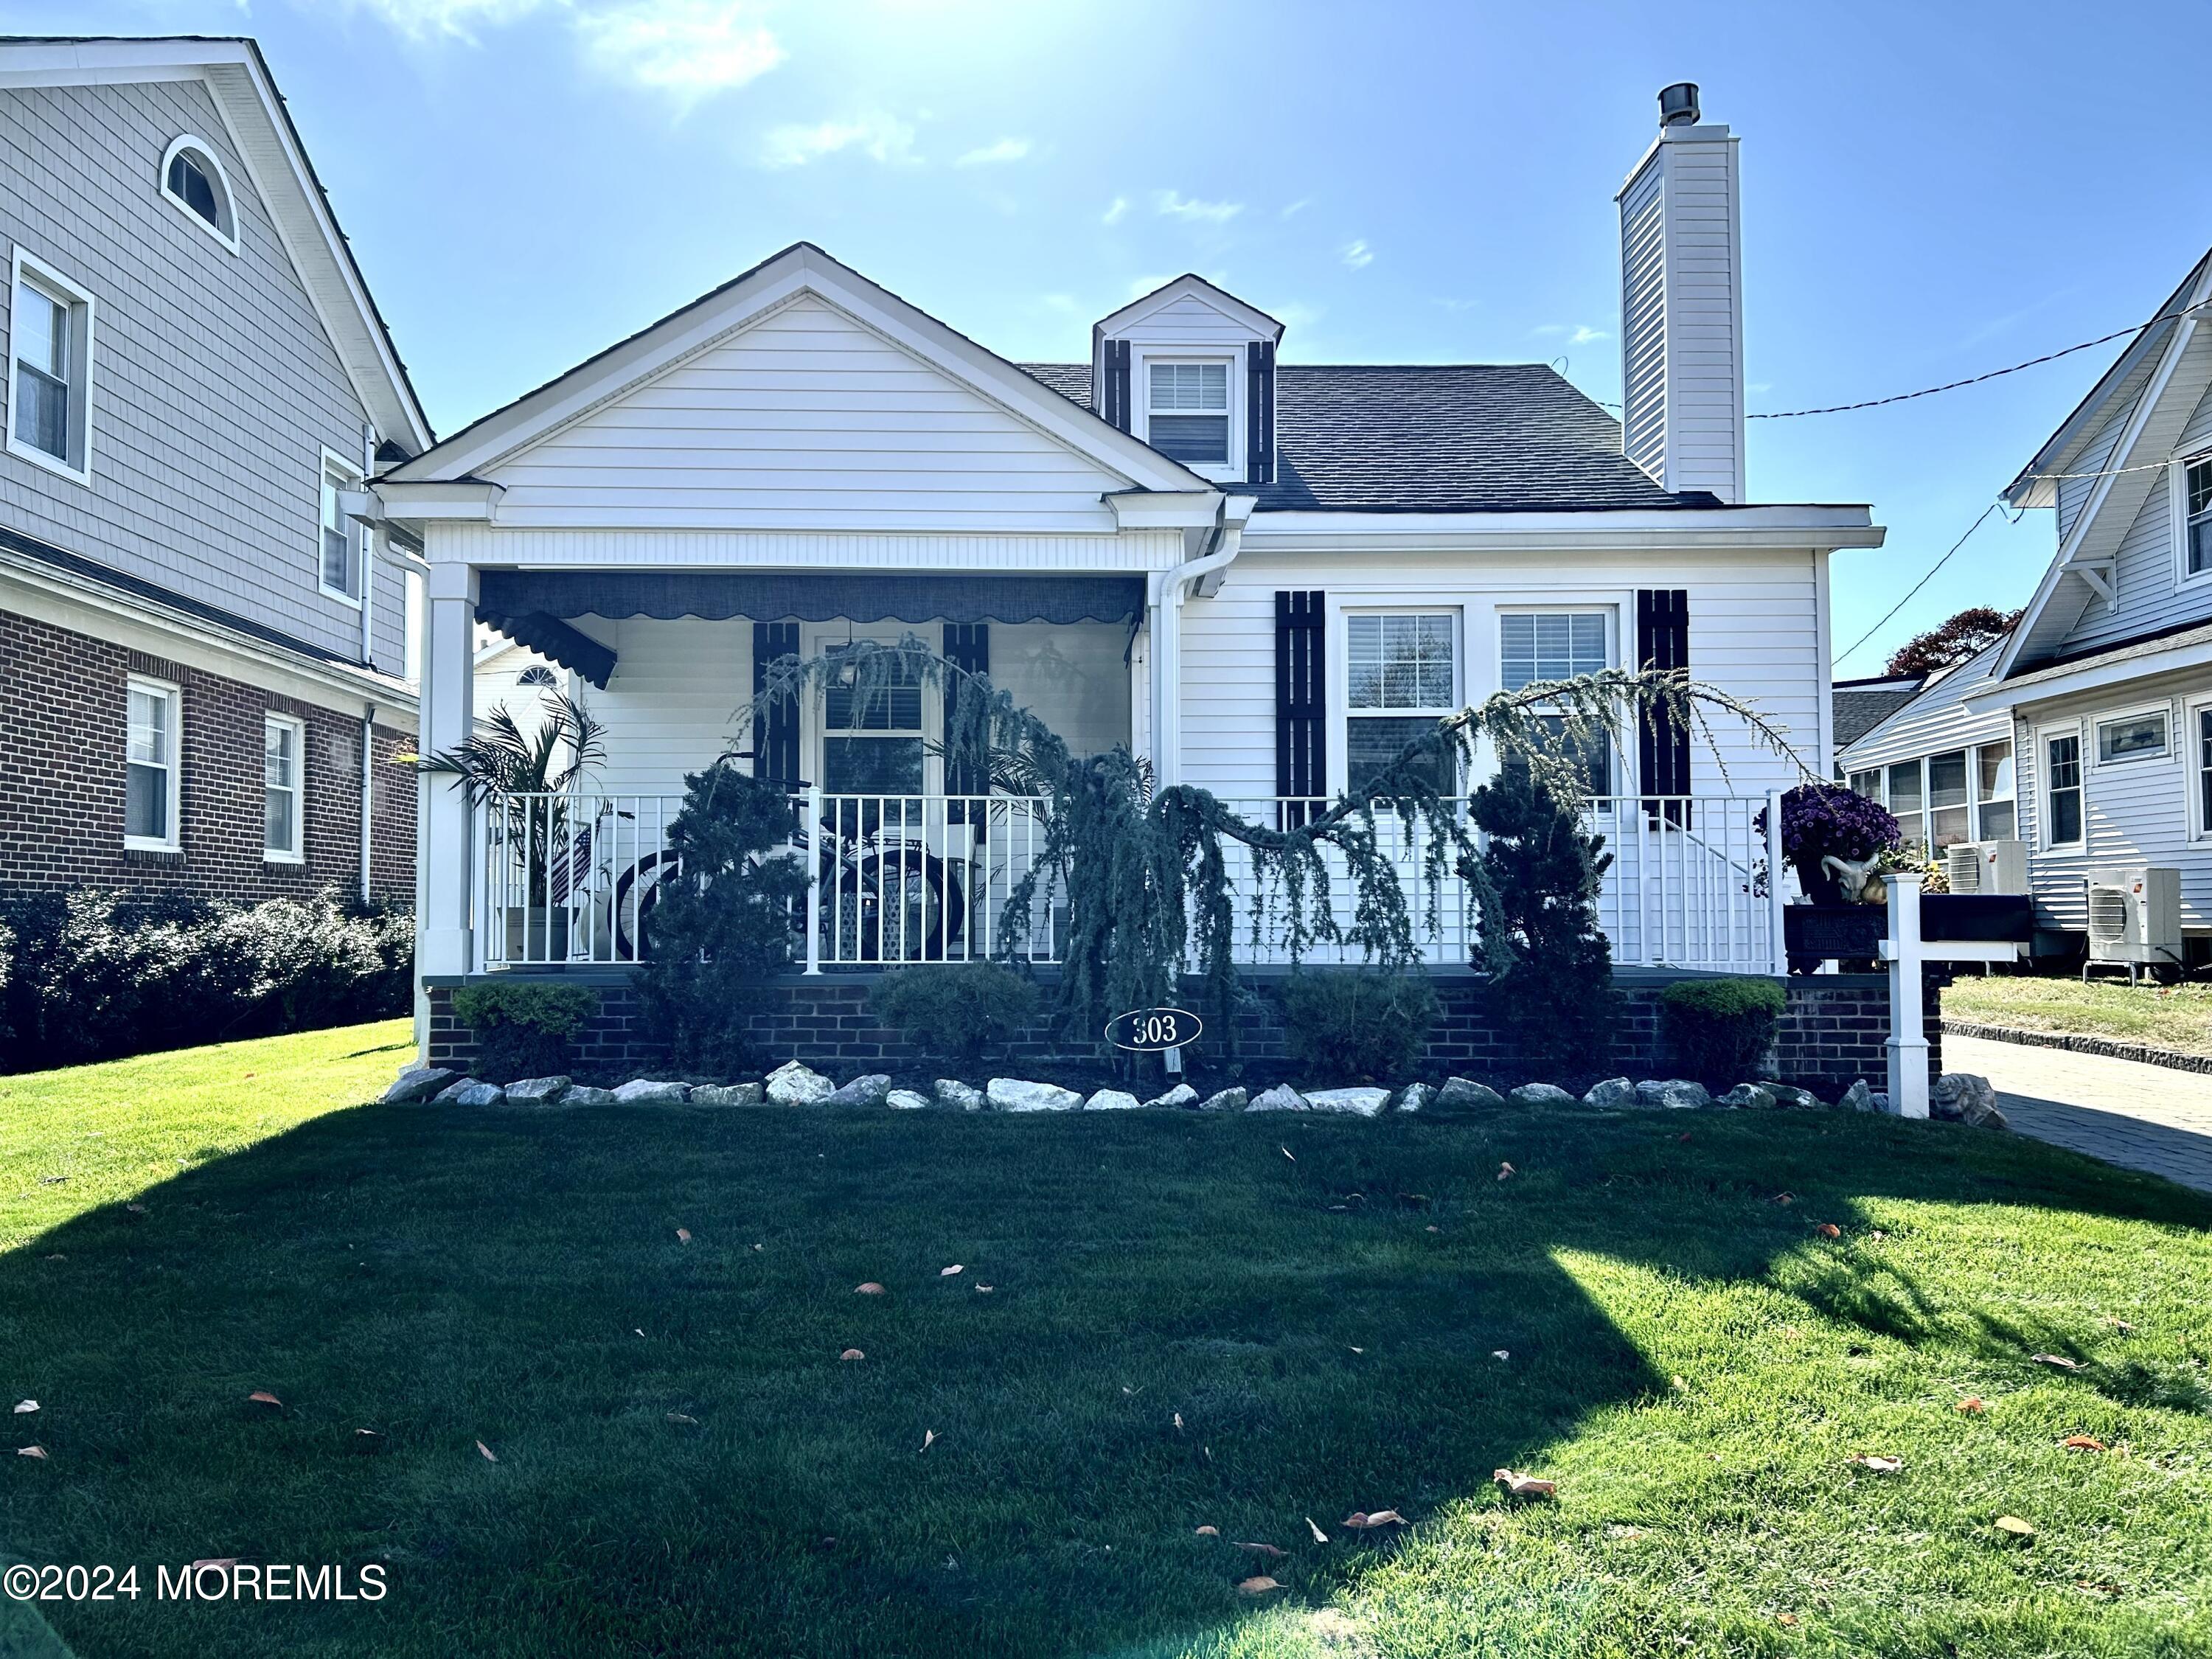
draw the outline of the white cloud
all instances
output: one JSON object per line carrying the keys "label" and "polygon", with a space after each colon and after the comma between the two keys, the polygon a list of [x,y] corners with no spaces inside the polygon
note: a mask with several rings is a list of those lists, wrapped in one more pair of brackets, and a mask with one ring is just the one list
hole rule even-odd
{"label": "white cloud", "polygon": [[761,159],[763,166],[774,168],[797,167],[841,151],[854,149],[879,162],[905,164],[916,161],[910,153],[915,131],[911,125],[886,115],[874,114],[848,121],[830,120],[813,125],[786,124],[773,128],[765,135]]}
{"label": "white cloud", "polygon": [[1341,258],[1346,267],[1355,270],[1364,268],[1373,261],[1375,254],[1369,244],[1363,239],[1355,239],[1340,250]]}
{"label": "white cloud", "polygon": [[1472,308],[1480,303],[1478,300],[1469,298],[1436,296],[1431,302],[1449,312],[1462,312]]}
{"label": "white cloud", "polygon": [[1102,216],[1100,221],[1102,224],[1110,226],[1119,222],[1127,212],[1129,204],[1127,198],[1117,196]]}
{"label": "white cloud", "polygon": [[1030,141],[1025,138],[1004,137],[989,145],[969,150],[957,158],[955,166],[969,167],[1012,162],[1021,160],[1030,152]]}
{"label": "white cloud", "polygon": [[786,52],[772,32],[760,21],[755,0],[348,0],[349,4],[367,9],[399,33],[418,41],[442,37],[479,45],[479,32],[509,26],[540,11],[559,15],[574,33],[586,60],[616,77],[667,95],[684,107],[720,91],[744,85],[785,61]]}
{"label": "white cloud", "polygon": [[476,42],[471,26],[502,27],[540,9],[544,0],[350,0],[351,4],[368,10],[402,33],[418,40],[438,35]]}
{"label": "white cloud", "polygon": [[1279,210],[1279,217],[1282,220],[1288,221],[1310,205],[1312,198],[1306,198],[1292,202]]}
{"label": "white cloud", "polygon": [[1548,338],[1564,337],[1567,344],[1573,346],[1590,344],[1611,337],[1607,331],[1593,328],[1586,325],[1571,326],[1562,324],[1547,324],[1535,327],[1530,331],[1537,337]]}
{"label": "white cloud", "polygon": [[1184,198],[1173,189],[1159,191],[1156,198],[1157,210],[1163,215],[1190,222],[1223,223],[1242,212],[1244,205],[1241,203],[1212,202]]}

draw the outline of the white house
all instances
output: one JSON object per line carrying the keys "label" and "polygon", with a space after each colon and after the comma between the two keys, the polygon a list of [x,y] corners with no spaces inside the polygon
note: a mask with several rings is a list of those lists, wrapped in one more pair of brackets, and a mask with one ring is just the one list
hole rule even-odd
{"label": "white house", "polygon": [[[1085,362],[1012,363],[808,244],[795,245],[380,477],[376,512],[422,545],[428,589],[425,748],[448,749],[468,733],[480,696],[513,694],[524,656],[491,653],[477,676],[479,623],[495,628],[581,689],[610,733],[594,801],[562,808],[552,870],[518,870],[515,838],[489,835],[455,790],[428,789],[421,967],[441,981],[510,967],[628,961],[684,776],[732,746],[793,788],[823,879],[795,953],[815,968],[982,954],[1036,830],[1024,802],[975,803],[932,747],[942,715],[926,690],[858,726],[834,694],[738,737],[731,722],[770,659],[913,633],[1013,692],[1082,751],[1129,744],[1164,781],[1200,785],[1255,813],[1352,787],[1413,729],[1494,690],[1610,665],[1677,665],[1757,703],[1820,775],[1829,770],[1827,562],[1832,550],[1881,544],[1865,506],[1753,504],[1745,489],[1735,140],[1678,88],[1662,97],[1671,115],[1620,191],[1627,431],[1545,365],[1315,366],[1285,360],[1284,324],[1196,276],[1182,276],[1096,323]],[[1728,723],[1709,749],[1675,732],[1595,760],[1598,814],[1620,856],[1604,912],[1622,961],[1771,969],[1777,957],[1754,817],[1802,771]],[[1053,954],[1050,902],[1029,924],[1031,955]],[[1464,960],[1464,938],[1450,930],[1438,958]]]}
{"label": "white house", "polygon": [[2057,550],[2014,632],[1939,677],[1844,751],[1840,763],[1853,787],[1891,805],[1912,838],[1939,847],[1973,839],[2023,839],[2042,946],[2078,945],[2086,923],[2087,877],[2102,868],[2144,865],[2177,869],[2186,954],[2200,959],[2212,943],[2212,334],[2204,319],[2212,295],[2212,254],[2196,265],[2005,492],[2011,506],[2054,507]]}

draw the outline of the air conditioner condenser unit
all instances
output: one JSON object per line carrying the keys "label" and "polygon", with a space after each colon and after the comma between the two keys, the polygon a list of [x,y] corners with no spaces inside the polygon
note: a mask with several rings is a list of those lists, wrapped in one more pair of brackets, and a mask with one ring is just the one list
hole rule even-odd
{"label": "air conditioner condenser unit", "polygon": [[2116,866],[2091,871],[2087,877],[2087,965],[2125,965],[2132,982],[2143,967],[2180,967],[2184,961],[2179,902],[2179,872],[2174,868],[2154,866]]}
{"label": "air conditioner condenser unit", "polygon": [[2027,845],[2021,839],[2004,839],[1955,844],[1945,849],[1945,870],[1949,892],[1955,894],[2024,895],[2029,891]]}

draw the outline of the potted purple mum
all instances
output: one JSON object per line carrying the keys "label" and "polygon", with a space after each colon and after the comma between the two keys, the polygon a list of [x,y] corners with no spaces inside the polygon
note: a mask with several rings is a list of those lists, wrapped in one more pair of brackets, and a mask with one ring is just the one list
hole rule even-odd
{"label": "potted purple mum", "polygon": [[1805,895],[1816,905],[1843,902],[1837,878],[1825,868],[1824,860],[1830,856],[1857,863],[1901,844],[1903,836],[1896,819],[1882,806],[1838,784],[1806,784],[1786,793],[1782,799],[1782,838],[1784,855],[1796,871]]}

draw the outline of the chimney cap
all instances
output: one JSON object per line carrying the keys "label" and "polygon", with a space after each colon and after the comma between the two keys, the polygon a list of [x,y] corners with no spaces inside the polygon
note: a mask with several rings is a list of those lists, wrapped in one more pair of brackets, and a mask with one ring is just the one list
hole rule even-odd
{"label": "chimney cap", "polygon": [[1686,82],[1672,84],[1662,89],[1658,94],[1662,127],[1697,125],[1700,118],[1699,95],[1698,84]]}

